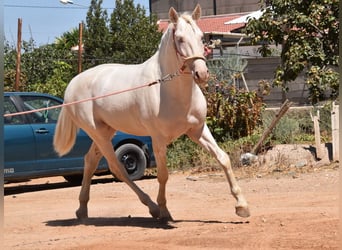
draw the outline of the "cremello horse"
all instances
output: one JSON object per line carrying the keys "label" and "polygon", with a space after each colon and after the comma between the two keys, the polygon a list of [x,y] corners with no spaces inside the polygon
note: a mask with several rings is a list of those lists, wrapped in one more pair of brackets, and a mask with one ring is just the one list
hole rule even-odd
{"label": "cremello horse", "polygon": [[[77,218],[88,218],[88,205],[91,180],[100,159],[104,156],[108,163],[110,169],[115,176],[127,184],[137,195],[142,203],[148,207],[151,215],[155,218],[163,220],[173,220],[166,205],[166,183],[168,179],[168,172],[166,162],[166,155],[167,145],[181,135],[185,134],[213,155],[223,168],[229,183],[232,195],[237,199],[236,210],[237,215],[244,217],[249,217],[249,211],[247,203],[233,174],[229,157],[224,151],[220,149],[211,134],[205,122],[206,118],[206,101],[198,85],[207,82],[209,75],[203,55],[202,33],[195,22],[201,15],[201,9],[198,4],[191,15],[186,14],[179,16],[174,8],[170,8],[169,13],[170,23],[168,28],[161,40],[158,51],[144,63],[137,65],[105,64],[90,69],[76,76],[67,87],[65,94],[65,103],[76,102],[87,99],[126,89],[135,89],[123,93],[63,107],[58,120],[54,141],[54,146],[57,153],[62,156],[70,151],[74,144],[78,128],[82,128],[94,140],[84,159],[84,169],[83,180],[79,198],[79,208],[76,212]],[[153,148],[156,160],[159,186],[157,201],[158,205],[133,182],[129,178],[127,173],[116,157],[112,146],[111,139],[117,130],[137,135],[148,135],[152,137]],[[155,81],[157,79],[163,79],[160,83],[148,87],[137,89],[139,85]]]}

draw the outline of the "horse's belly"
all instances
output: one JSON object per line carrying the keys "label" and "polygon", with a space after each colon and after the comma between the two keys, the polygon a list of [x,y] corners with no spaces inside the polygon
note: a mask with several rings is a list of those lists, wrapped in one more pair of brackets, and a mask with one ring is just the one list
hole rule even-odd
{"label": "horse's belly", "polygon": [[95,119],[105,123],[114,129],[127,133],[137,135],[149,135],[146,129],[146,123],[143,118],[140,112],[139,112],[133,107],[120,108],[116,107],[103,106],[96,109],[94,113],[96,117]]}

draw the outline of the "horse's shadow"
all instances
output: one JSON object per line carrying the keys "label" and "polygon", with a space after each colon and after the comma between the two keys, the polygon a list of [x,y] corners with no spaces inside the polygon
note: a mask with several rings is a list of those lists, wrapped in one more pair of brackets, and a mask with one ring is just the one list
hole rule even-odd
{"label": "horse's shadow", "polygon": [[85,225],[101,227],[111,226],[126,227],[135,227],[150,228],[171,229],[175,228],[170,224],[166,222],[163,222],[153,218],[143,217],[91,217],[93,218],[79,219],[70,219],[54,220],[45,222],[46,226],[57,227],[68,227],[81,225]]}
{"label": "horse's shadow", "polygon": [[77,219],[71,219],[53,220],[45,222],[46,226],[57,227],[68,227],[81,225],[85,225],[101,227],[111,226],[124,227],[138,227],[145,228],[166,229],[168,230],[177,228],[177,223],[192,223],[215,224],[248,224],[250,221],[228,221],[228,222],[212,220],[175,220],[168,222],[148,217],[93,217],[95,218]]}

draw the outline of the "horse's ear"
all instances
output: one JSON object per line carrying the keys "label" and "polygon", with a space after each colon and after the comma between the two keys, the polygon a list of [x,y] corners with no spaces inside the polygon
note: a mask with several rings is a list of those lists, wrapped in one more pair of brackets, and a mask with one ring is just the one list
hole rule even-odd
{"label": "horse's ear", "polygon": [[176,24],[178,20],[178,14],[176,10],[172,7],[171,7],[169,11],[169,18],[172,23]]}
{"label": "horse's ear", "polygon": [[201,8],[200,4],[197,4],[192,14],[193,21],[194,20],[196,21],[200,19],[201,15]]}

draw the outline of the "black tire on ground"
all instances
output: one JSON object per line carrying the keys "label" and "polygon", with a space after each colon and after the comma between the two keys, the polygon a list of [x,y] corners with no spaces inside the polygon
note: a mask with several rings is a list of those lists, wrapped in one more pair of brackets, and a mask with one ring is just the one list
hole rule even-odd
{"label": "black tire on ground", "polygon": [[117,157],[120,162],[124,165],[127,172],[128,173],[131,180],[136,180],[140,179],[144,176],[145,170],[147,166],[147,160],[144,152],[142,148],[134,144],[129,143],[121,145],[119,148],[118,147],[115,151]]}

